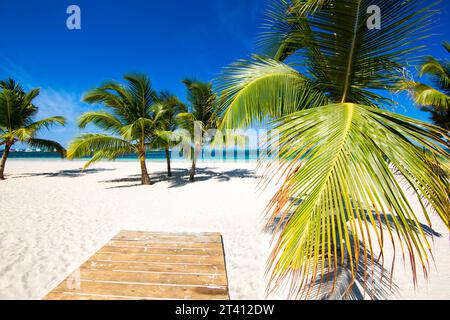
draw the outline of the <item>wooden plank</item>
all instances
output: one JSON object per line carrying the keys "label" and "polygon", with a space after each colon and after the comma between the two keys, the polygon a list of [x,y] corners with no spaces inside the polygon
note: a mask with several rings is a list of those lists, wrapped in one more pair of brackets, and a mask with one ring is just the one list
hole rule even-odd
{"label": "wooden plank", "polygon": [[221,237],[220,233],[177,233],[157,232],[135,231],[120,231],[113,239],[120,238],[132,238],[144,240],[146,239],[155,237],[160,238],[175,238],[179,239],[184,238],[194,238],[196,242],[197,240],[206,238],[215,242]]}
{"label": "wooden plank", "polygon": [[141,247],[154,248],[177,249],[198,249],[213,250],[217,250],[222,251],[222,243],[218,242],[219,243],[205,243],[199,242],[201,243],[189,242],[191,243],[183,242],[176,242],[172,241],[168,242],[148,241],[143,240],[139,241],[127,241],[113,240],[108,243],[108,245],[113,246]]}
{"label": "wooden plank", "polygon": [[103,252],[98,253],[92,257],[93,260],[112,261],[136,261],[158,263],[181,264],[207,264],[218,264],[223,263],[223,256],[193,255],[156,255],[134,254],[130,254],[110,253],[101,251]]}
{"label": "wooden plank", "polygon": [[214,299],[212,300],[228,299],[228,291],[226,287],[185,286],[142,284],[129,283],[81,281],[79,289],[70,289],[63,283],[51,292],[56,293],[72,293],[93,295],[97,294],[107,296],[128,297],[136,299],[145,299],[149,300],[154,299],[180,299],[193,300]]}
{"label": "wooden plank", "polygon": [[86,294],[69,293],[51,292],[53,293],[49,293],[46,297],[46,300],[142,300],[138,298],[128,297],[115,296],[102,295],[90,294],[92,295]]}
{"label": "wooden plank", "polygon": [[184,248],[155,248],[143,246],[124,246],[108,245],[103,248],[102,252],[115,253],[120,253],[124,254],[128,253],[139,254],[165,255],[201,255],[218,256],[222,256],[223,254],[221,250],[212,250],[197,248],[192,248],[188,249]]}
{"label": "wooden plank", "polygon": [[216,234],[209,235],[205,234],[196,235],[192,234],[193,235],[162,234],[142,233],[128,232],[130,233],[122,233],[113,238],[113,240],[120,241],[142,241],[164,243],[188,243],[192,242],[197,243],[221,243],[220,237]]}
{"label": "wooden plank", "polygon": [[44,298],[50,300],[117,300],[128,299],[132,300],[151,299],[211,299],[218,300],[229,299],[228,286],[222,240],[220,233],[203,233],[199,234],[185,233],[170,234],[166,233],[154,233],[135,231],[122,231],[70,276]]}
{"label": "wooden plank", "polygon": [[108,261],[90,260],[80,268],[85,268],[103,270],[122,271],[120,270],[131,271],[156,272],[157,273],[182,273],[205,274],[225,274],[225,266],[222,264],[210,265],[212,264],[204,265],[169,264],[159,263],[133,262]]}
{"label": "wooden plank", "polygon": [[225,274],[201,274],[203,275],[192,273],[193,274],[171,273],[154,273],[142,271],[114,271],[90,269],[81,268],[80,271],[79,277],[81,281],[85,280],[98,281],[110,281],[151,284],[169,284],[180,285],[203,286],[224,286],[226,283],[226,278]]}

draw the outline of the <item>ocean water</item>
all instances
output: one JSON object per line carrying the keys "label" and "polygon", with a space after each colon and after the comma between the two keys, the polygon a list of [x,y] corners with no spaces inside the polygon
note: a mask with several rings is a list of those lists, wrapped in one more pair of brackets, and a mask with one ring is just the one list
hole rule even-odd
{"label": "ocean water", "polygon": [[[254,161],[258,160],[260,156],[260,152],[257,150],[237,151],[225,151],[220,153],[204,151],[199,157],[199,161],[224,161],[222,162],[231,161]],[[8,157],[9,160],[19,159],[22,160],[60,160],[61,158],[59,154],[54,152],[11,152]],[[166,161],[166,156],[165,151],[151,151],[147,153],[147,161]],[[136,154],[123,155],[116,160],[120,161],[133,161],[139,159]],[[187,161],[180,152],[171,152],[171,161]],[[89,157],[81,158],[79,160],[87,160]],[[0,158],[2,154],[2,151],[0,151]]]}

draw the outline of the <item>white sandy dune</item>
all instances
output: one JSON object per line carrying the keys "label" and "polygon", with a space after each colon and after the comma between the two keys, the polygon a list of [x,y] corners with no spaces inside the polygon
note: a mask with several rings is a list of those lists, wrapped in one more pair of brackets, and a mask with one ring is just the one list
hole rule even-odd
{"label": "white sandy dune", "polygon": [[[78,170],[84,165],[80,162],[54,161],[12,160],[7,163],[8,180],[0,183],[0,299],[40,299],[121,230],[167,231],[172,232],[221,232],[224,238],[231,299],[264,299],[267,282],[265,271],[271,236],[262,231],[263,218],[261,214],[274,189],[270,188],[262,193],[257,190],[256,163],[200,163],[198,181],[193,184],[186,183],[186,174],[189,163],[173,163],[176,178],[168,181],[164,178],[165,163],[149,163],[149,169],[154,173],[156,184],[148,187],[139,186],[139,165],[135,162],[100,163],[83,173]],[[448,233],[437,217],[433,216],[435,237],[433,242],[436,264],[432,271],[428,284],[420,278],[419,288],[415,291],[407,265],[398,263],[394,282],[400,289],[399,295],[387,298],[430,299],[450,299],[450,247]],[[271,298],[285,298],[279,295]]]}

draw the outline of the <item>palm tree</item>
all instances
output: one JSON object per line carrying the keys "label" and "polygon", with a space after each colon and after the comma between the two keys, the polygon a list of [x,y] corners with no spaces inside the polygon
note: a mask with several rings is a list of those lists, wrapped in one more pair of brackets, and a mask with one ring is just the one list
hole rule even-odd
{"label": "palm tree", "polygon": [[[428,76],[430,79],[433,87],[425,84],[411,81],[404,82],[404,86],[408,87],[412,90],[415,103],[422,106],[422,110],[431,113],[431,119],[435,125],[439,126],[445,130],[450,131],[450,60],[444,60],[441,61],[431,56],[426,58],[421,66],[420,77]],[[450,42],[444,42],[443,46],[449,54],[450,52]],[[447,141],[447,145],[450,145],[450,141]]]}
{"label": "palm tree", "polygon": [[[428,220],[427,207],[431,207],[450,228],[449,181],[438,174],[433,165],[446,170],[444,164],[450,156],[440,145],[449,133],[433,125],[388,111],[394,103],[383,92],[395,89],[408,59],[413,59],[417,40],[421,38],[431,25],[434,13],[433,6],[421,0],[403,1],[377,0],[278,0],[270,11],[267,31],[260,37],[264,55],[235,63],[226,69],[217,88],[228,95],[222,107],[223,117],[222,128],[244,126],[269,119],[280,134],[279,141],[270,140],[270,148],[280,150],[280,162],[271,163],[272,175],[282,174],[285,181],[268,206],[273,221],[278,221],[278,237],[270,261],[272,273],[271,287],[276,290],[284,281],[290,281],[291,296],[305,298],[325,287],[335,290],[341,269],[349,269],[351,286],[362,270],[365,290],[373,273],[373,265],[381,259],[387,238],[409,256],[416,283],[418,266],[427,273],[431,246],[404,190],[405,185],[414,192]],[[368,5],[379,5],[382,13],[382,29],[370,30],[366,24]],[[401,172],[401,184],[395,175]],[[381,225],[382,221],[387,227],[387,233]],[[381,257],[375,250],[381,247]],[[426,149],[430,156],[421,151]]]}
{"label": "palm tree", "polygon": [[194,183],[196,171],[196,164],[205,142],[203,138],[203,133],[211,129],[217,128],[220,123],[220,118],[218,112],[218,108],[217,97],[213,90],[211,83],[205,83],[189,79],[186,79],[181,82],[186,86],[188,94],[187,98],[189,102],[189,113],[182,113],[178,116],[184,123],[183,127],[190,132],[191,137],[194,137],[191,155],[192,163],[189,180]]}
{"label": "palm tree", "polygon": [[65,118],[58,116],[51,117],[36,121],[35,122],[34,118],[38,111],[38,107],[33,104],[33,100],[39,95],[40,89],[34,89],[27,93],[23,89],[23,88],[12,79],[8,79],[0,82],[0,146],[4,145],[4,148],[0,165],[0,181],[5,179],[4,173],[6,162],[12,146],[16,143],[25,143],[32,147],[38,148],[48,151],[57,151],[63,158],[65,155],[65,149],[58,143],[54,141],[36,138],[36,136],[41,129],[48,129],[54,125],[65,125]]}
{"label": "palm tree", "polygon": [[[450,131],[450,109],[443,110],[432,106],[426,106],[421,108],[423,109],[421,110],[428,112],[431,116],[431,120],[435,125],[440,127],[448,131]],[[448,139],[447,144],[450,148],[450,142]]]}
{"label": "palm tree", "polygon": [[170,153],[170,148],[179,143],[179,139],[177,139],[175,131],[180,127],[180,123],[178,115],[187,112],[186,108],[182,102],[175,96],[167,92],[162,92],[158,97],[158,105],[163,115],[157,125],[158,129],[155,133],[154,139],[152,145],[155,149],[159,148],[164,150],[166,156],[168,177],[172,177]]}
{"label": "palm tree", "polygon": [[84,128],[91,123],[111,134],[84,134],[73,140],[68,149],[68,159],[93,155],[92,159],[87,163],[85,168],[97,161],[104,159],[112,160],[122,155],[133,153],[137,154],[139,158],[141,171],[141,184],[150,186],[151,182],[146,165],[146,153],[160,121],[164,114],[162,109],[156,104],[158,100],[156,92],[152,88],[150,80],[144,75],[129,74],[125,76],[126,86],[116,82],[110,82],[88,92],[84,97],[84,101],[91,104],[101,104],[108,109],[104,111],[88,112],[82,115],[79,120],[79,128]]}

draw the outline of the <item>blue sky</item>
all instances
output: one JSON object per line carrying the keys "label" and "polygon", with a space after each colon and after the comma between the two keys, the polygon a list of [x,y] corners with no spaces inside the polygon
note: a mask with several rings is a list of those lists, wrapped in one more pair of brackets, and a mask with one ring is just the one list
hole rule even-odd
{"label": "blue sky", "polygon": [[[80,102],[83,92],[111,79],[120,80],[123,75],[129,72],[143,72],[150,76],[156,90],[168,90],[184,99],[185,94],[184,87],[180,82],[183,78],[192,77],[207,81],[217,76],[223,67],[240,58],[245,58],[255,50],[254,42],[264,18],[264,12],[270,0],[175,0],[165,1],[149,0],[145,1],[131,0],[126,1],[112,0],[67,0],[12,1],[0,0],[0,27],[3,31],[0,43],[0,80],[12,76],[27,88],[40,87],[42,91],[36,103],[40,108],[39,117],[54,115],[64,115],[70,120],[69,125],[65,128],[41,134],[45,137],[56,139],[66,145],[71,138],[79,132],[75,125],[75,119],[83,112],[93,108]],[[446,1],[440,20],[436,22],[435,37],[426,41],[429,46],[428,52],[438,56],[445,56],[439,44],[444,40],[449,40],[450,22],[444,18],[449,14],[450,4]],[[73,3],[81,7],[83,29],[71,31],[66,28],[66,8]],[[427,120],[427,115],[415,110],[405,98],[401,96],[400,101],[404,106],[396,111]]]}

